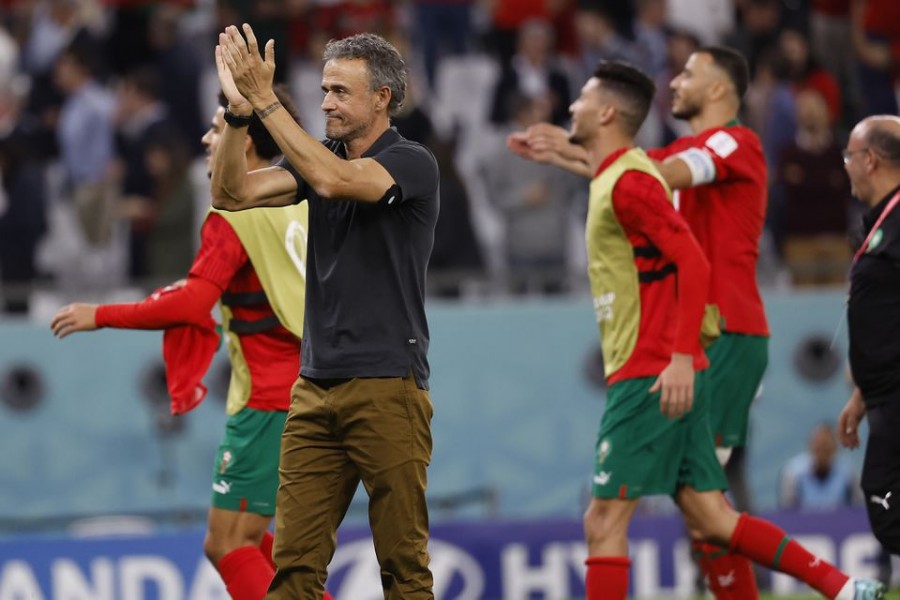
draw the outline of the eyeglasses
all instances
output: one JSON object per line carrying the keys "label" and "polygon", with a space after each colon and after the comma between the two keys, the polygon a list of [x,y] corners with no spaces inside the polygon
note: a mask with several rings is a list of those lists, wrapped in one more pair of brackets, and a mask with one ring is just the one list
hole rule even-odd
{"label": "eyeglasses", "polygon": [[849,163],[853,154],[869,150],[869,146],[855,150],[843,149],[841,153],[842,155],[843,161],[845,165]]}

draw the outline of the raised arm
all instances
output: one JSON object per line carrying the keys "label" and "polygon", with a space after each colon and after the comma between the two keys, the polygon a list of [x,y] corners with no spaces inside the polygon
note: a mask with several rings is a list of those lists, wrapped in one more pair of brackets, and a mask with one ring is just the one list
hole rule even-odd
{"label": "raised arm", "polygon": [[[293,203],[297,188],[297,182],[291,174],[279,167],[271,167],[248,172],[246,150],[248,141],[247,127],[237,127],[226,124],[217,149],[211,161],[211,187],[212,205],[216,208],[226,210],[239,210],[261,206],[282,206]],[[253,112],[252,106],[237,90],[230,72],[225,66],[221,46],[217,46],[215,52],[216,65],[221,87],[229,103],[228,112],[239,117],[247,117]]]}
{"label": "raised arm", "polygon": [[320,197],[334,199],[350,199],[368,202],[378,202],[395,183],[390,174],[376,161],[370,158],[345,160],[337,156],[305,131],[283,110],[272,89],[274,70],[274,40],[269,40],[265,47],[265,59],[260,56],[257,41],[249,25],[243,24],[243,30],[247,38],[246,43],[235,26],[229,26],[219,39],[224,64],[230,72],[238,91],[248,100],[290,163]]}
{"label": "raised arm", "polygon": [[511,133],[507,139],[507,146],[511,151],[525,159],[540,163],[553,165],[583,177],[590,178],[594,175],[589,166],[587,154],[583,148],[569,141],[569,133],[563,128],[546,122],[530,126],[526,131]]}

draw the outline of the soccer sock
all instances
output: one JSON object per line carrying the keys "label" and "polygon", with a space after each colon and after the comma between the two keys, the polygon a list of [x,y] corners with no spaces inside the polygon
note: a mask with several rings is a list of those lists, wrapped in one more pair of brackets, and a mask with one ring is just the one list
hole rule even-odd
{"label": "soccer sock", "polygon": [[753,571],[751,562],[745,557],[731,552],[726,548],[695,541],[692,545],[693,552],[697,559],[697,563],[702,572],[706,577],[708,588],[717,600],[758,600],[758,592],[755,575]]}
{"label": "soccer sock", "polygon": [[273,549],[274,537],[272,533],[267,530],[264,534],[262,540],[259,545],[259,549],[274,571],[276,568],[273,558]]}
{"label": "soccer sock", "polygon": [[261,600],[266,594],[269,586],[274,576],[274,571],[260,550],[258,546],[242,546],[224,556],[217,565],[218,570],[232,599],[237,600]]}
{"label": "soccer sock", "polygon": [[590,557],[584,562],[587,566],[586,583],[587,600],[626,600],[628,587],[628,575],[631,562],[628,557]]}
{"label": "soccer sock", "polygon": [[734,531],[729,544],[732,551],[743,555],[758,563],[792,576],[806,583],[830,599],[834,599],[845,585],[849,578],[834,566],[814,555],[789,537],[782,529],[767,521],[742,514]]}

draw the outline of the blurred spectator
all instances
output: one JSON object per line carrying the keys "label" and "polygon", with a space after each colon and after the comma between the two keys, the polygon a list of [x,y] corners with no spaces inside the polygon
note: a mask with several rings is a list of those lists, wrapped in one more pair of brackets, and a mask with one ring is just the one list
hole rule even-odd
{"label": "blurred spectator", "polygon": [[316,30],[326,35],[326,42],[331,39],[338,39],[365,32],[371,32],[384,36],[388,34],[394,26],[395,22],[392,5],[386,0],[343,0],[336,3],[318,6],[314,17]]}
{"label": "blurred spectator", "polygon": [[35,140],[40,133],[40,128],[33,118],[21,112],[25,89],[16,89],[11,85],[0,85],[0,279],[3,289],[3,311],[11,313],[28,313],[30,287],[37,274],[35,260],[37,244],[46,231],[46,196],[44,184],[44,163]]}
{"label": "blurred spectator", "polygon": [[[290,45],[288,35],[295,9],[290,2],[283,0],[217,0],[215,4],[216,10],[216,33],[223,31],[226,27],[232,25],[239,26],[243,23],[250,23],[261,46],[271,38],[275,43],[275,82],[285,82],[290,74]],[[187,3],[192,0],[182,0]]]}
{"label": "blurred spectator", "polygon": [[90,246],[103,247],[110,241],[114,219],[114,199],[108,175],[113,161],[113,131],[111,117],[114,107],[114,100],[110,93],[97,82],[94,75],[93,55],[88,47],[76,43],[63,51],[57,60],[53,78],[65,97],[56,129],[61,161],[67,186],[70,191],[82,233]]}
{"label": "blurred spectator", "polygon": [[570,83],[566,74],[558,65],[554,50],[554,32],[548,21],[534,19],[523,23],[518,32],[517,50],[510,60],[501,66],[501,72],[493,94],[491,120],[498,125],[504,125],[511,120],[510,99],[517,96],[524,96],[549,102],[551,109],[551,121],[559,126],[567,121],[570,101]]}
{"label": "blurred spectator", "polygon": [[666,0],[636,0],[637,12],[633,28],[635,37],[637,65],[655,80],[667,69],[668,48]]}
{"label": "blurred spectator", "polygon": [[482,251],[473,229],[469,196],[455,161],[457,136],[446,141],[434,139],[430,146],[436,158],[440,172],[440,214],[436,225],[434,245],[429,263],[429,279],[430,293],[445,298],[459,297],[463,292],[462,287],[466,279],[481,276],[484,269],[484,261]]}
{"label": "blurred spectator", "polygon": [[779,46],[786,63],[787,75],[793,85],[795,92],[810,89],[817,91],[826,102],[828,110],[829,120],[832,125],[838,123],[842,116],[842,102],[841,93],[836,80],[828,71],[820,66],[810,52],[809,41],[805,34],[795,29],[786,29],[781,32],[779,39]]}
{"label": "blurred spectator", "polygon": [[720,43],[734,28],[735,3],[731,0],[667,0],[668,23],[674,28],[684,31],[688,31],[699,39],[703,45],[707,45]]}
{"label": "blurred spectator", "polygon": [[760,135],[770,172],[774,172],[775,163],[782,148],[794,139],[796,131],[796,114],[794,94],[788,78],[787,64],[782,53],[775,48],[771,48],[760,58],[758,66],[745,98],[748,125]]}
{"label": "blurred spectator", "polygon": [[739,4],[740,26],[724,39],[726,44],[742,53],[747,58],[751,73],[755,73],[758,60],[766,50],[775,44],[779,32],[782,5],[780,0],[744,0]]}
{"label": "blurred spectator", "polygon": [[493,8],[491,15],[491,23],[492,27],[489,36],[489,42],[492,49],[502,63],[507,62],[516,51],[518,32],[520,28],[525,22],[535,19],[550,20],[551,16],[548,9],[552,3],[545,0],[494,0],[487,5]]}
{"label": "blurred spectator", "polygon": [[94,79],[100,81],[106,78],[107,66],[103,58],[102,41],[98,33],[101,27],[97,13],[91,8],[97,3],[92,0],[81,2],[77,0],[39,0],[31,4],[24,3],[19,8],[18,34],[22,42],[21,65],[31,82],[26,110],[40,116],[46,129],[54,129],[63,98],[54,80],[55,67],[62,52],[67,48],[77,48],[79,54],[90,67]]}
{"label": "blurred spectator", "polygon": [[807,90],[797,95],[796,104],[798,130],[794,140],[785,147],[781,153],[776,175],[784,195],[785,209],[783,259],[795,285],[841,284],[845,282],[850,260],[850,247],[847,234],[847,223],[850,199],[849,183],[844,172],[840,146],[834,138],[825,101],[816,90]]}
{"label": "blurred spectator", "polygon": [[[796,133],[796,112],[794,94],[787,77],[786,61],[776,48],[770,48],[759,60],[756,73],[745,97],[747,125],[758,132],[762,143],[769,173],[777,172],[779,156],[783,148],[794,140]],[[766,220],[766,225],[776,249],[783,248],[785,209],[785,203],[783,189],[777,179],[773,179],[770,186]]]}
{"label": "blurred spectator", "polygon": [[855,53],[848,51],[847,40],[851,39],[850,7],[852,0],[812,0],[810,18],[810,42],[813,55],[823,67],[829,71],[837,80],[842,96],[848,123],[857,121],[861,103]]}
{"label": "blurred spectator", "polygon": [[191,144],[192,154],[199,154],[203,149],[199,141],[205,130],[200,110],[200,84],[202,77],[202,62],[196,48],[182,33],[181,26],[184,10],[176,6],[164,5],[158,7],[152,14],[149,25],[149,41],[154,53],[154,64],[158,73],[162,73],[159,95],[166,107],[174,125]]}
{"label": "blurred spectator", "polygon": [[877,114],[897,114],[898,108],[895,86],[897,71],[897,66],[900,62],[900,3],[896,0],[852,0],[851,8],[852,40],[859,62],[859,73],[865,116]]}
{"label": "blurred spectator", "polygon": [[599,3],[589,2],[580,2],[575,20],[580,51],[578,81],[585,81],[590,77],[598,63],[603,60],[620,60],[634,64],[639,63],[639,56],[634,46],[618,32],[613,19],[605,6],[601,7]]}
{"label": "blurred spectator", "polygon": [[808,450],[790,459],[782,469],[779,484],[779,505],[783,508],[807,511],[831,510],[852,505],[858,501],[856,479],[848,460],[842,455],[838,455],[837,440],[834,428],[830,423],[823,423],[814,428],[808,441]]}
{"label": "blurred spectator", "polygon": [[429,87],[434,88],[439,60],[444,55],[460,55],[469,51],[472,41],[472,18],[473,0],[413,0],[415,23],[412,39],[423,56],[426,75]]}
{"label": "blurred spectator", "polygon": [[569,208],[573,199],[585,191],[584,179],[547,164],[536,164],[506,150],[505,135],[513,131],[522,131],[534,124],[547,121],[550,114],[550,103],[544,98],[532,98],[518,94],[511,99],[512,120],[507,129],[485,148],[480,163],[480,175],[485,183],[487,196],[498,212],[505,227],[505,261],[514,293],[534,292],[555,293],[562,291],[562,281],[568,272],[567,261],[569,222]]}
{"label": "blurred spectator", "polygon": [[146,247],[146,276],[152,280],[150,287],[155,287],[182,275],[190,269],[194,252],[194,192],[189,176],[190,152],[186,142],[182,136],[170,131],[148,141],[144,158],[147,171],[153,182],[154,201],[151,206],[152,212],[145,217],[149,222]]}
{"label": "blurred spectator", "polygon": [[[167,110],[160,98],[160,74],[153,68],[145,66],[135,69],[124,76],[117,87],[116,136],[118,155],[121,162],[120,170],[122,199],[120,208],[130,225],[130,238],[129,275],[133,278],[141,278],[149,275],[148,249],[147,245],[154,216],[160,208],[156,205],[159,200],[155,187],[156,183],[148,169],[147,161],[148,147],[156,140],[170,134],[174,127]],[[184,269],[173,273],[183,273]]]}

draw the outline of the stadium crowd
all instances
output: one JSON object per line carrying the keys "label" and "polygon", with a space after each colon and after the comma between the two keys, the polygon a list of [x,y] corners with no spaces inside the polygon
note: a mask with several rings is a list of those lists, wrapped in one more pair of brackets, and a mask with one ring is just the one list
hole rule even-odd
{"label": "stadium crowd", "polygon": [[851,126],[866,115],[898,112],[893,78],[900,55],[900,5],[890,0],[634,0],[625,3],[594,0],[286,0],[282,1],[198,0],[3,0],[0,4],[0,268],[4,311],[26,313],[36,288],[88,293],[103,298],[122,288],[149,290],[185,271],[196,248],[199,226],[209,201],[200,138],[215,104],[217,82],[211,49],[215,34],[229,23],[250,22],[263,38],[276,40],[277,79],[290,85],[309,130],[321,136],[319,57],[326,40],[365,31],[381,33],[402,51],[411,70],[411,94],[393,123],[405,137],[428,144],[441,162],[443,203],[429,275],[430,293],[446,296],[561,293],[585,290],[583,238],[586,191],[560,172],[497,150],[508,132],[538,121],[568,122],[568,105],[598,59],[623,59],[640,67],[656,80],[659,93],[637,140],[644,147],[662,146],[686,132],[670,115],[669,83],[700,44],[725,43],[743,52],[751,66],[751,83],[740,118],[760,135],[768,164],[770,193],[759,277],[762,285],[832,285],[844,282],[861,209],[851,197],[840,154]]}

